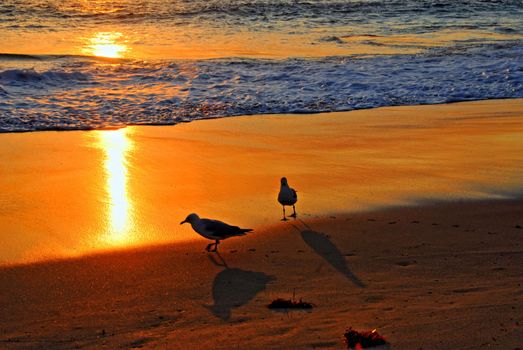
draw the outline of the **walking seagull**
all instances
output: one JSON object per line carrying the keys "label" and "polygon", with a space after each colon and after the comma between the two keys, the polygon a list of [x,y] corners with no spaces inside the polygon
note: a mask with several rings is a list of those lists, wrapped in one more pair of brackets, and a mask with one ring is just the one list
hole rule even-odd
{"label": "walking seagull", "polygon": [[[215,243],[210,243],[205,249],[208,251],[216,252],[220,241],[231,237],[242,236],[253,229],[244,229],[237,226],[232,226],[220,221],[216,220],[200,218],[197,214],[193,213],[186,216],[188,217],[179,224],[190,223],[194,231],[195,231],[203,237],[211,240],[215,240]],[[214,244],[214,248],[212,251],[211,248]]]}
{"label": "walking seagull", "polygon": [[280,190],[278,196],[278,202],[282,205],[283,209],[283,215],[282,222],[287,220],[285,213],[285,206],[293,206],[293,213],[289,216],[296,218],[295,204],[297,201],[297,194],[294,189],[289,187],[286,177],[281,177],[281,183]]}

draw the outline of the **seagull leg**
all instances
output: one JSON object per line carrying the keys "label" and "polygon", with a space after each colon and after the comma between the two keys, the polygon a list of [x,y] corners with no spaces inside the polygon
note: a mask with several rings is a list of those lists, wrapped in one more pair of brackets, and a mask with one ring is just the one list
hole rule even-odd
{"label": "seagull leg", "polygon": [[210,248],[213,244],[214,246],[214,243],[211,243],[207,245],[206,250],[208,252],[210,252]]}
{"label": "seagull leg", "polygon": [[286,215],[285,212],[285,206],[281,206],[283,207],[283,219],[282,217],[281,221],[287,221]]}
{"label": "seagull leg", "polygon": [[217,248],[219,243],[219,240],[215,240],[217,241],[214,243],[214,249],[211,251],[216,252],[217,252]]}
{"label": "seagull leg", "polygon": [[293,205],[293,214],[290,215],[290,217],[296,218],[297,216],[295,209],[295,205]]}
{"label": "seagull leg", "polygon": [[215,260],[215,258],[210,253],[208,256],[212,263],[216,265],[217,266],[228,268],[228,266],[226,262],[219,252],[217,251],[216,250],[215,256],[217,256],[218,257],[220,261]]}

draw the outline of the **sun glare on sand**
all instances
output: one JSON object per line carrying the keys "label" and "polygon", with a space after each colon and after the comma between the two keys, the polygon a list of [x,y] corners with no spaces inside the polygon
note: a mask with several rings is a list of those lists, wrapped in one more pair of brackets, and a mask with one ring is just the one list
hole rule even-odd
{"label": "sun glare on sand", "polygon": [[115,131],[103,131],[99,133],[99,141],[105,153],[105,160],[104,164],[106,175],[106,186],[108,210],[107,229],[107,234],[103,239],[111,244],[122,245],[129,241],[131,203],[129,199],[127,187],[128,177],[128,173],[126,157],[131,148],[131,144],[127,134],[127,128],[123,128]]}
{"label": "sun glare on sand", "polygon": [[122,33],[118,32],[99,32],[94,34],[91,38],[88,38],[85,46],[82,51],[86,54],[95,56],[99,57],[114,58],[122,58],[129,49],[124,40]]}

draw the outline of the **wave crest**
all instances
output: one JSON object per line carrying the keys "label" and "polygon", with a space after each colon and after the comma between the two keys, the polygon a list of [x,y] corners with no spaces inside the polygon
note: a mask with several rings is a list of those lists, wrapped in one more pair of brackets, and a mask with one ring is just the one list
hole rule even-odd
{"label": "wave crest", "polygon": [[48,71],[40,73],[32,69],[11,69],[0,72],[0,82],[7,86],[13,83],[22,82],[44,82],[51,83],[60,82],[87,81],[90,75],[80,72]]}
{"label": "wave crest", "polygon": [[72,62],[67,59],[53,61],[54,68],[41,71],[30,69],[13,69],[0,72],[0,84],[4,90],[0,105],[0,128],[4,131],[17,131],[59,129],[88,129],[137,124],[172,124],[191,120],[239,115],[277,113],[310,113],[403,105],[428,104],[496,98],[523,98],[523,71],[520,59],[523,55],[523,44],[479,46],[472,50],[437,50],[418,55],[401,55],[362,57],[337,57],[314,59],[265,60],[261,59],[228,59],[143,62],[129,61],[116,64],[99,64],[86,59]]}

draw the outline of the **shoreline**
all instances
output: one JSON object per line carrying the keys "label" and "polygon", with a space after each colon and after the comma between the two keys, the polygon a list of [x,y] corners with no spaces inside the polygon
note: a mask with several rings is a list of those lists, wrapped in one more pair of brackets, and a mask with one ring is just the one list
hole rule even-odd
{"label": "shoreline", "polygon": [[243,118],[261,116],[261,117],[268,116],[316,116],[314,115],[326,116],[330,114],[357,112],[358,111],[371,111],[392,108],[411,108],[429,106],[438,106],[487,102],[492,101],[516,101],[520,100],[523,104],[523,97],[501,97],[499,98],[491,98],[467,100],[461,100],[436,103],[429,103],[398,105],[390,105],[365,108],[356,108],[348,110],[325,111],[315,112],[274,113],[262,113],[244,114],[224,116],[199,118],[192,120],[186,120],[175,123],[158,124],[152,123],[131,123],[119,126],[118,125],[99,128],[81,129],[46,129],[5,131],[0,128],[0,135],[5,134],[31,133],[52,132],[60,132],[83,131],[87,132],[94,131],[105,131],[118,130],[130,127],[171,127],[195,122],[213,120],[218,120],[228,118]]}

